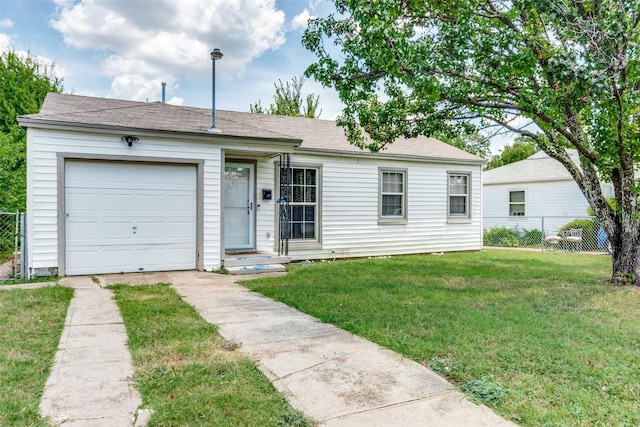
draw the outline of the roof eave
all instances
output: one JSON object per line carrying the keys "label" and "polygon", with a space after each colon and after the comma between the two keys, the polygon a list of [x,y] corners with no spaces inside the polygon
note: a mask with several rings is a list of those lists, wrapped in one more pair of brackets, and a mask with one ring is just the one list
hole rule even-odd
{"label": "roof eave", "polygon": [[184,139],[191,139],[211,141],[213,139],[225,141],[235,141],[248,140],[283,144],[292,148],[298,147],[303,141],[300,139],[290,138],[262,137],[235,135],[230,135],[222,133],[184,132],[140,128],[110,125],[87,124],[49,120],[37,118],[31,118],[27,116],[21,116],[16,119],[22,127],[60,130],[75,131],[84,131],[89,130],[95,132],[112,134],[121,133],[133,133],[139,135],[162,137],[172,136]]}
{"label": "roof eave", "polygon": [[345,157],[359,157],[374,158],[392,160],[398,160],[418,162],[443,163],[451,163],[475,165],[483,165],[487,163],[484,159],[474,160],[476,159],[464,159],[445,157],[441,157],[423,156],[403,154],[397,154],[380,152],[374,153],[365,151],[357,152],[342,150],[320,149],[301,147],[296,147],[294,152],[299,153],[315,154],[319,155]]}
{"label": "roof eave", "polygon": [[564,181],[573,181],[573,178],[569,176],[567,177],[551,177],[539,179],[527,180],[505,180],[489,182],[486,181],[486,174],[483,183],[485,185],[501,185],[516,184],[539,183],[553,182]]}

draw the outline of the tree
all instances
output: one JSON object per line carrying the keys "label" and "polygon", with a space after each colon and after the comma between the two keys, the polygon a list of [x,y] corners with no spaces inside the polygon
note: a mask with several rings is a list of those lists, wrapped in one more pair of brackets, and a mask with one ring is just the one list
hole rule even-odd
{"label": "tree", "polygon": [[292,81],[284,83],[279,79],[277,84],[274,83],[275,90],[274,101],[267,110],[262,106],[260,101],[250,105],[250,112],[258,114],[269,114],[291,116],[301,116],[311,118],[318,118],[322,111],[318,111],[319,101],[319,97],[313,94],[309,94],[303,99],[301,92],[305,80],[303,76],[302,78],[293,77]]}
{"label": "tree", "polygon": [[36,113],[40,110],[45,97],[48,92],[61,92],[63,88],[61,79],[55,76],[54,67],[46,64],[28,54],[24,57],[11,49],[0,53],[0,211],[24,211],[26,207],[26,131],[17,124],[16,117],[21,115]]}
{"label": "tree", "polygon": [[445,133],[438,133],[432,136],[453,146],[461,149],[470,153],[486,159],[490,156],[490,139],[478,132],[467,134],[458,134],[452,135]]}
{"label": "tree", "polygon": [[[339,121],[352,143],[376,150],[402,136],[432,135],[444,128],[463,131],[484,126],[494,126],[529,137],[547,154],[561,163],[576,181],[610,238],[613,248],[613,280],[640,285],[636,269],[639,260],[640,188],[635,169],[640,159],[640,0],[484,0],[454,1],[335,0],[338,14],[312,20],[303,37],[303,44],[319,58],[306,71],[306,75],[336,89],[345,106]],[[613,183],[618,211],[616,215],[601,192],[601,180]],[[565,147],[576,148],[579,154],[579,164],[572,161]]]}
{"label": "tree", "polygon": [[519,136],[510,144],[505,146],[500,154],[493,156],[488,163],[485,170],[488,170],[526,159],[534,154],[538,151],[536,144],[525,137]]}

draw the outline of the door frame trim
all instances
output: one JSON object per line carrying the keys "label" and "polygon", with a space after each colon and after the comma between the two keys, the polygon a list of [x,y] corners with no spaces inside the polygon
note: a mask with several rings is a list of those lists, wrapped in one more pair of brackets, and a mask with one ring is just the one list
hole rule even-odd
{"label": "door frame trim", "polygon": [[221,207],[222,217],[221,226],[221,243],[222,255],[221,259],[224,260],[225,256],[227,250],[236,250],[232,248],[227,248],[225,238],[225,205],[224,188],[225,170],[228,163],[234,163],[252,165],[253,170],[253,174],[251,186],[250,202],[253,203],[253,207],[252,214],[253,220],[249,227],[250,239],[250,245],[246,248],[238,248],[237,250],[243,250],[252,251],[257,249],[257,204],[256,200],[257,174],[257,161],[249,159],[225,158],[221,171],[222,178],[221,201],[222,199]]}
{"label": "door frame trim", "polygon": [[76,161],[116,162],[132,164],[139,163],[163,164],[181,166],[196,166],[196,252],[195,256],[196,264],[196,269],[202,271],[204,267],[203,256],[204,245],[203,241],[204,229],[203,219],[204,215],[204,199],[203,195],[204,175],[204,160],[142,156],[98,155],[93,154],[57,152],[57,203],[58,207],[57,224],[58,256],[58,276],[66,276],[66,189],[65,164],[67,160]]}

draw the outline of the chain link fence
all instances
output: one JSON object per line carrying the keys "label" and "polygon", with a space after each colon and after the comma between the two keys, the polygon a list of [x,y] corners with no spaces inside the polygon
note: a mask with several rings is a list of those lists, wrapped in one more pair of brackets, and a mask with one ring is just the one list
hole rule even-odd
{"label": "chain link fence", "polygon": [[0,281],[23,277],[23,268],[22,261],[23,257],[21,252],[22,246],[24,215],[18,212],[12,213],[0,212]]}
{"label": "chain link fence", "polygon": [[610,253],[610,246],[606,234],[600,227],[597,219],[593,217],[571,217],[550,216],[546,217],[483,217],[483,246],[541,249],[541,251],[550,251],[595,252]]}

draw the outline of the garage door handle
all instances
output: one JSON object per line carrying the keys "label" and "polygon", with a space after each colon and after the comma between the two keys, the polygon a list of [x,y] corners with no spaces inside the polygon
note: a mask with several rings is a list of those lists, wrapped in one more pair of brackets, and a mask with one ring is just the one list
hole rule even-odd
{"label": "garage door handle", "polygon": [[136,234],[137,228],[137,226],[133,226],[132,228],[133,230],[133,234]]}

